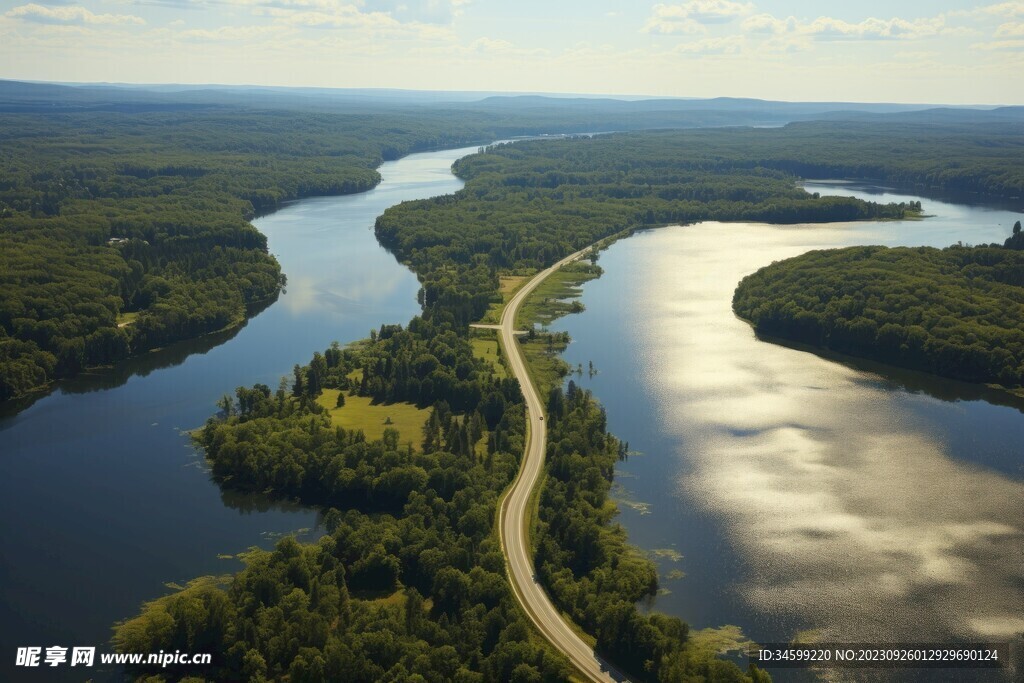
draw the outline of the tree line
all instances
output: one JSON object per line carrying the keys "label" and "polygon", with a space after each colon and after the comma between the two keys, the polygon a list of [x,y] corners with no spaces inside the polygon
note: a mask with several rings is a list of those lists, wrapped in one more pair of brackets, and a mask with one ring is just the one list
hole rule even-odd
{"label": "tree line", "polygon": [[1000,384],[1014,388],[1024,385],[1024,250],[1019,220],[1004,245],[898,248],[874,246],[818,251],[772,264],[743,279],[734,293],[733,310],[762,333],[959,380]]}

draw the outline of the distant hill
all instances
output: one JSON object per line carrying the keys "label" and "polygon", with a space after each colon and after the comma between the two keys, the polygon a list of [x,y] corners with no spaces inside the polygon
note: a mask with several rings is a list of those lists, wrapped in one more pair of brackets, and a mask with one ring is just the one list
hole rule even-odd
{"label": "distant hill", "polygon": [[827,120],[842,120],[872,122],[895,122],[909,124],[972,124],[1017,123],[1024,122],[1024,106],[1008,106],[986,109],[939,107],[916,111],[908,111],[883,114],[870,112],[842,111],[825,113],[821,118]]}
{"label": "distant hill", "polygon": [[501,118],[513,115],[554,122],[566,116],[575,122],[564,131],[737,126],[780,126],[790,122],[812,120],[876,120],[891,117],[908,122],[953,122],[1018,121],[1024,117],[1024,107],[953,107],[938,105],[884,103],[792,102],[725,97],[706,99],[613,97],[574,95],[507,94],[487,92],[368,89],[295,88],[258,86],[188,85],[66,84],[0,81],[0,113],[60,113],[102,111],[131,112],[232,108],[319,111],[374,112],[382,109],[429,110],[454,110]]}

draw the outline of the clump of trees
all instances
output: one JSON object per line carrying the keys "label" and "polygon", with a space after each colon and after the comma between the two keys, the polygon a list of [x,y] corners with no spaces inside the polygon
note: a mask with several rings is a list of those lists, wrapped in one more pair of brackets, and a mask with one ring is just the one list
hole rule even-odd
{"label": "clump of trees", "polygon": [[1005,245],[953,246],[942,250],[925,247],[910,248],[860,247],[812,252],[767,266],[741,281],[732,300],[736,314],[752,323],[758,332],[960,380],[1001,384],[1007,387],[1024,386],[1024,256],[1018,223]]}

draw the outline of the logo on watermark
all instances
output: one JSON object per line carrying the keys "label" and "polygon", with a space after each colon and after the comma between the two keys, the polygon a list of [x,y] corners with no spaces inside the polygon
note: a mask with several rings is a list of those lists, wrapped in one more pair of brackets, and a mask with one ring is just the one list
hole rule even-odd
{"label": "logo on watermark", "polygon": [[[17,647],[15,666],[33,668],[66,666],[75,667],[92,667],[96,662],[96,647],[67,647],[55,645],[46,648],[35,646]],[[142,654],[134,653],[101,653],[99,662],[103,665],[142,665],[166,667],[174,665],[211,665],[213,655],[206,653],[192,654],[179,651],[169,652],[161,651],[157,653]]]}
{"label": "logo on watermark", "polygon": [[[16,666],[23,667],[36,667],[45,666],[56,667],[69,661],[68,656],[69,648],[60,646],[53,646],[45,648],[39,647],[17,647]],[[71,647],[70,666],[85,666],[90,667],[94,665],[96,649],[95,647]]]}

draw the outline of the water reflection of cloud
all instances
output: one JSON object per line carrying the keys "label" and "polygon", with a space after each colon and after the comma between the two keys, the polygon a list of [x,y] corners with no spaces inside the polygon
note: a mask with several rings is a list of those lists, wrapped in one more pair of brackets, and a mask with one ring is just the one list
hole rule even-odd
{"label": "water reflection of cloud", "polygon": [[647,381],[657,388],[668,430],[685,436],[685,456],[694,466],[683,484],[692,497],[723,518],[754,571],[741,592],[755,607],[773,614],[798,614],[818,626],[827,640],[940,640],[954,636],[1005,638],[1024,630],[1024,484],[951,459],[940,439],[917,428],[892,395],[854,370],[801,351],[757,341],[747,325],[733,316],[730,305],[733,288],[741,277],[774,260],[845,241],[844,227],[783,230],[760,226],[707,224],[697,227],[671,229],[658,235],[643,298],[653,334],[646,339],[645,366],[653,369]]}
{"label": "water reflection of cloud", "polygon": [[387,269],[360,271],[357,275],[347,276],[340,274],[330,277],[318,277],[297,275],[289,277],[285,295],[282,299],[283,304],[291,314],[297,316],[315,312],[327,314],[351,311],[353,307],[366,307],[380,305],[387,302],[402,290],[410,288],[414,294],[417,286],[413,275],[396,265]]}

